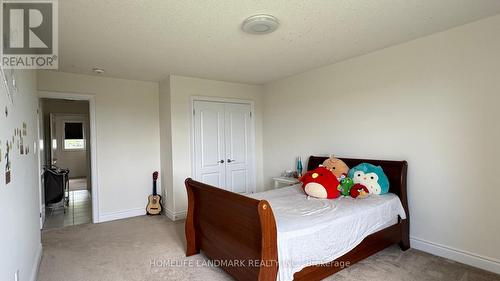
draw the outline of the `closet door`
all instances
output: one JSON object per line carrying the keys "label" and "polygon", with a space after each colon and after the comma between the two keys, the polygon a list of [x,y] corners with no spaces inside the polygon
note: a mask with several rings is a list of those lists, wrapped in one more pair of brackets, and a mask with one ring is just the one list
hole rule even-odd
{"label": "closet door", "polygon": [[228,190],[238,193],[247,193],[251,190],[253,177],[252,176],[252,164],[254,152],[251,143],[251,108],[249,104],[239,104],[225,103],[225,123],[226,167],[226,185]]}
{"label": "closet door", "polygon": [[224,128],[225,118],[225,105],[222,103],[199,101],[194,101],[194,152],[195,174],[195,179],[210,185],[222,188],[226,188],[226,167],[225,138]]}

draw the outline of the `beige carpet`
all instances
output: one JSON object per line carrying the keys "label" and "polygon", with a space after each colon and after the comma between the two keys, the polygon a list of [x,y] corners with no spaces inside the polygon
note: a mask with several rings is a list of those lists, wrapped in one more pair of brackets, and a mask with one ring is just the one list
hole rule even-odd
{"label": "beige carpet", "polygon": [[[65,281],[80,280],[85,281],[138,280],[231,280],[231,278],[218,268],[208,267],[193,267],[183,261],[202,264],[204,257],[200,255],[185,258],[184,222],[172,222],[164,217],[151,217],[143,216],[109,223],[81,225],[44,231],[42,240],[44,249],[38,281]],[[344,281],[353,280],[380,281],[446,280],[473,281],[500,280],[500,276],[434,256],[415,250],[401,252],[398,247],[391,247],[325,280]],[[166,265],[168,260],[172,261],[170,266]],[[158,266],[151,266],[155,260]]]}

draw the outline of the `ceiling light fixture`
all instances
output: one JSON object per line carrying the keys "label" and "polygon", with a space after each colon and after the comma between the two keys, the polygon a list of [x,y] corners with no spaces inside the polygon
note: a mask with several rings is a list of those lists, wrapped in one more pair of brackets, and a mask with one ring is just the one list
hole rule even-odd
{"label": "ceiling light fixture", "polygon": [[254,15],[249,17],[243,22],[242,26],[242,30],[248,33],[255,34],[265,34],[270,33],[274,31],[278,28],[279,22],[276,17],[270,15],[264,14]]}
{"label": "ceiling light fixture", "polygon": [[98,74],[102,74],[106,71],[104,69],[98,68],[94,68],[92,69],[94,73]]}

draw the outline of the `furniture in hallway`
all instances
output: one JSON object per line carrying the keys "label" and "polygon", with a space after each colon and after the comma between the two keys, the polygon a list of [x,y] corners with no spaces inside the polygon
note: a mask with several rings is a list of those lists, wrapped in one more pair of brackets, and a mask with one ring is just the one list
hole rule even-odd
{"label": "furniture in hallway", "polygon": [[60,168],[55,166],[45,168],[44,174],[44,187],[45,203],[49,211],[52,212],[55,210],[62,208],[65,213],[69,203],[69,170]]}

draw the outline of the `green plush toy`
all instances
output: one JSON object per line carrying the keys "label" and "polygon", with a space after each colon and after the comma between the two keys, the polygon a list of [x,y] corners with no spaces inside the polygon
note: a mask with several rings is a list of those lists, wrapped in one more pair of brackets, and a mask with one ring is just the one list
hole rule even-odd
{"label": "green plush toy", "polygon": [[350,190],[354,184],[353,180],[350,178],[344,175],[343,174],[340,178],[340,183],[338,187],[338,189],[341,193],[342,195],[346,196],[350,196]]}

